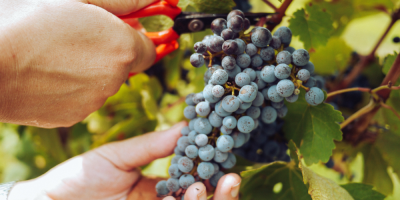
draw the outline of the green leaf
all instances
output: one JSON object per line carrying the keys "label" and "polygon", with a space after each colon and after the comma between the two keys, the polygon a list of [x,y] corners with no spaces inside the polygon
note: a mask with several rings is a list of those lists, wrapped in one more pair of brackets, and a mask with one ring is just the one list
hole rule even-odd
{"label": "green leaf", "polygon": [[171,90],[177,87],[178,83],[181,78],[181,63],[183,59],[184,50],[178,50],[174,52],[173,52],[168,56],[166,56],[163,60],[163,66],[165,69],[165,83],[166,83],[169,90]]}
{"label": "green leaf", "polygon": [[156,118],[156,116],[158,112],[158,108],[156,100],[153,95],[152,96],[148,90],[141,90],[142,100],[142,105],[146,114],[148,119],[151,120],[157,119]]}
{"label": "green leaf", "polygon": [[372,186],[359,183],[348,183],[350,184],[340,185],[345,189],[346,189],[349,194],[355,199],[353,200],[382,200],[386,197],[384,195],[372,189],[374,187]]}
{"label": "green leaf", "polygon": [[298,149],[296,145],[293,141],[294,140],[290,140],[288,144],[288,147],[290,151],[290,155],[291,159],[296,163],[297,166],[299,164]]}
{"label": "green leaf", "polygon": [[329,75],[333,74],[338,71],[340,72],[346,68],[349,58],[350,60],[352,50],[346,43],[344,40],[338,37],[331,37],[325,46],[320,47],[316,49],[314,53],[311,53],[311,60],[315,66],[315,73],[322,75]]}
{"label": "green leaf", "polygon": [[300,153],[302,154],[307,165],[320,162],[327,162],[332,154],[332,149],[336,148],[333,140],[342,141],[342,134],[338,122],[342,122],[344,119],[340,112],[336,110],[329,104],[323,103],[317,106],[312,106],[307,103],[305,99],[305,90],[302,89],[298,100],[294,103],[285,103],[289,111],[284,119],[285,121],[283,129],[287,139],[292,139],[299,148],[300,146]]}
{"label": "green leaf", "polygon": [[389,131],[387,131],[380,134],[379,135],[375,143],[376,148],[378,149],[381,154],[383,158],[388,164],[388,165],[392,167],[394,172],[400,175],[400,161],[399,157],[400,153],[400,135],[394,133]]}
{"label": "green leaf", "polygon": [[233,0],[194,0],[190,2],[190,5],[194,7],[197,11],[207,13],[229,13],[236,4],[235,3]]}
{"label": "green leaf", "polygon": [[397,51],[396,53],[395,51],[394,54],[391,54],[387,56],[384,60],[383,69],[382,67],[382,72],[386,75],[388,73],[392,66],[395,60],[398,55]]}
{"label": "green leaf", "polygon": [[[241,172],[242,180],[242,185],[240,191],[242,195],[241,199],[245,200],[264,199],[284,199],[307,200],[311,200],[310,196],[307,192],[307,187],[303,184],[301,172],[294,162],[287,163],[278,161],[263,166],[257,169],[245,171]],[[277,189],[282,188],[279,190]]]}
{"label": "green leaf", "polygon": [[320,176],[315,173],[310,169],[305,166],[301,163],[300,164],[303,176],[304,183],[308,184],[309,185],[308,192],[311,196],[313,200],[353,200],[352,196],[344,189],[338,185],[338,184],[331,180]]}
{"label": "green leaf", "polygon": [[389,174],[387,170],[388,166],[387,162],[383,158],[377,147],[372,145],[365,145],[362,151],[364,158],[364,176],[363,183],[373,185],[377,190],[385,195],[391,194],[393,190],[393,184]]}
{"label": "green leaf", "polygon": [[333,22],[330,14],[326,12],[321,8],[317,5],[311,5],[306,5],[306,9],[302,9],[298,10],[293,14],[293,18],[290,19],[290,23],[289,27],[295,36],[299,36],[301,41],[304,43],[304,47],[307,49],[315,48],[319,46],[323,46],[327,43],[330,36],[330,33],[333,29]]}

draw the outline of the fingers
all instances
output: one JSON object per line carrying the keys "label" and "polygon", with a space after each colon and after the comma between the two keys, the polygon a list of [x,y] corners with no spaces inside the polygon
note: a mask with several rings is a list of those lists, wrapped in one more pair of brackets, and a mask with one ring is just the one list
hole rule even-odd
{"label": "fingers", "polygon": [[177,141],[181,135],[180,130],[188,123],[184,122],[180,122],[168,130],[164,131],[156,132],[149,133],[126,140],[118,142],[110,143],[100,147],[94,150],[108,160],[118,168],[122,170],[129,171],[137,167],[147,164],[152,161],[159,158],[165,157],[173,153],[173,150],[176,145]]}
{"label": "fingers", "polygon": [[91,4],[101,7],[106,10],[114,14],[115,15],[123,15],[131,13],[141,9],[142,8],[152,3],[159,1],[160,0],[79,0],[84,3]]}
{"label": "fingers", "polygon": [[241,180],[240,176],[234,173],[229,173],[231,174],[224,175],[218,182],[215,193],[214,194],[214,199],[217,200],[237,200],[239,197],[239,192]]}
{"label": "fingers", "polygon": [[200,182],[196,182],[189,187],[185,193],[184,199],[187,200],[207,200],[207,193],[206,188],[204,184]]}
{"label": "fingers", "polygon": [[135,60],[133,64],[132,65],[130,72],[133,72],[138,73],[144,71],[154,64],[154,62],[156,57],[156,53],[154,43],[146,36],[141,32],[135,30],[140,37],[141,38],[141,42],[138,46],[134,47],[136,48],[137,55]]}

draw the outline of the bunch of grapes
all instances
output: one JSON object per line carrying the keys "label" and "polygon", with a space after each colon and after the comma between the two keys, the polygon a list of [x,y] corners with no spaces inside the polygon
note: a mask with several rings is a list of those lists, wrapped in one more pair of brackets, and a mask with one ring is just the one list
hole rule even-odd
{"label": "bunch of grapes", "polygon": [[233,168],[236,163],[235,153],[255,162],[271,162],[275,160],[291,160],[286,154],[287,146],[281,131],[283,121],[279,119],[284,117],[288,111],[283,99],[291,103],[297,101],[301,86],[306,90],[306,99],[309,104],[315,106],[323,102],[325,93],[317,85],[316,79],[310,76],[314,70],[314,66],[309,60],[309,53],[303,49],[296,50],[289,46],[292,36],[291,30],[286,27],[277,28],[273,36],[269,30],[263,27],[254,27],[248,34],[244,32],[250,28],[250,22],[240,10],[233,10],[227,15],[227,20],[220,18],[214,20],[211,25],[214,35],[207,36],[200,42],[194,44],[195,53],[190,56],[190,62],[195,67],[200,67],[206,64],[208,69],[204,75],[205,86],[203,92],[187,95],[186,100],[187,106],[184,110],[185,117],[190,120],[189,125],[181,130],[182,136],[178,141],[175,153],[168,171],[171,177],[166,181],[161,181],[155,186],[159,196],[171,194],[175,196],[181,196],[190,185],[198,181],[207,181],[216,188],[218,181],[225,173],[220,170]]}

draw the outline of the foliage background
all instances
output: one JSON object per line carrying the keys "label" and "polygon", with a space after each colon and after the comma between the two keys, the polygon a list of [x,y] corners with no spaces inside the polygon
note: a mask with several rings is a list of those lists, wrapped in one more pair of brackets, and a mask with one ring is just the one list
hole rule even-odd
{"label": "foliage background", "polygon": [[[184,97],[190,93],[203,91],[203,75],[206,68],[193,68],[189,62],[188,57],[192,52],[193,44],[212,32],[206,31],[193,34],[183,34],[179,40],[180,49],[171,54],[144,73],[132,77],[127,84],[122,85],[119,92],[107,100],[103,107],[89,116],[83,121],[69,128],[46,129],[8,124],[0,124],[0,182],[31,179],[39,176],[63,161],[106,143],[131,137],[156,130],[163,130],[184,119],[182,112],[185,106]],[[311,50],[311,58],[315,65],[317,73],[323,75],[340,74],[347,68],[352,50],[365,55],[370,52],[390,22],[389,12],[399,7],[400,0],[294,0],[288,8],[280,26],[290,26],[294,34],[291,46]],[[368,183],[381,193],[387,195],[386,199],[400,199],[400,185],[398,176],[400,153],[400,140],[396,140],[400,135],[398,128],[400,121],[391,115],[390,111],[380,110],[376,118],[379,124],[388,128],[390,138],[383,138],[372,144],[365,144],[354,147],[344,142],[336,142],[336,148],[332,157],[336,162],[335,170],[327,168],[321,161],[308,166],[312,171],[339,184],[356,183]],[[376,53],[377,59],[363,71],[374,87],[379,85],[384,75],[382,69],[386,64],[388,69],[396,57],[387,55],[400,51],[400,45],[392,42],[392,38],[400,35],[400,23],[396,23],[385,38]],[[236,4],[230,0],[181,0],[179,4],[185,11],[220,12],[227,12]],[[142,23],[148,31],[163,30],[172,26],[172,21],[164,16],[155,16],[141,19]],[[143,170],[143,174],[167,177],[167,169],[170,158],[163,158],[145,166]],[[251,0],[252,12],[273,12],[275,11],[261,0]],[[400,92],[392,94],[390,101],[400,110],[399,102]],[[345,117],[356,110],[341,109]],[[273,187],[275,194],[280,193],[279,187],[274,182]],[[367,94],[358,108],[367,103],[369,98]],[[277,0],[269,1],[278,7],[283,3]],[[286,164],[279,163],[274,166],[286,168]],[[342,162],[343,155],[347,156],[348,160]],[[300,24],[302,16],[306,22],[305,24]],[[288,171],[300,169],[287,167]],[[286,180],[277,180],[280,184]],[[273,169],[266,167],[267,171]],[[300,11],[304,8],[306,12]]]}

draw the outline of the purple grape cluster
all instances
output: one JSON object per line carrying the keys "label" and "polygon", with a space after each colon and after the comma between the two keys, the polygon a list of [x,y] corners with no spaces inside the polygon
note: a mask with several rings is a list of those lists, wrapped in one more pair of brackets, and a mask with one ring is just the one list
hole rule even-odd
{"label": "purple grape cluster", "polygon": [[190,120],[189,126],[183,128],[175,149],[175,153],[168,171],[171,177],[166,181],[161,181],[157,184],[156,189],[159,196],[167,195],[182,196],[190,185],[198,181],[208,181],[212,186],[216,187],[218,181],[224,174],[223,169],[229,169],[235,166],[236,160],[234,153],[255,162],[261,162],[265,163],[277,160],[289,161],[290,157],[286,153],[287,148],[285,139],[281,133],[282,119],[289,112],[283,100],[292,103],[296,102],[300,91],[300,86],[307,90],[306,99],[308,103],[314,106],[322,103],[324,99],[324,94],[320,88],[316,87],[316,80],[311,76],[314,70],[314,66],[309,60],[309,53],[303,49],[295,49],[289,46],[292,38],[292,33],[288,27],[279,27],[272,36],[270,31],[263,27],[256,27],[245,33],[250,27],[250,22],[240,10],[233,10],[228,14],[227,19],[218,18],[212,22],[211,29],[214,34],[207,36],[200,42],[194,44],[195,53],[190,56],[190,62],[195,68],[205,65],[209,68],[204,75],[205,88],[202,92],[190,94],[185,98],[187,106],[184,110],[184,116]]}

